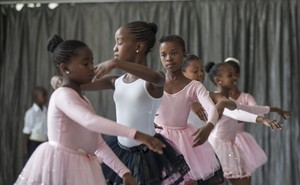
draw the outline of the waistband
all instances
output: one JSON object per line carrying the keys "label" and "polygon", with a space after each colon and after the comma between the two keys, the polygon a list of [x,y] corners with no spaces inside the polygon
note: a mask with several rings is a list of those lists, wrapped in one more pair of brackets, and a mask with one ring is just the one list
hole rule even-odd
{"label": "waistband", "polygon": [[97,160],[97,162],[102,163],[103,159],[102,158],[97,156],[94,154],[88,153],[82,149],[81,148],[77,150],[74,150],[66,147],[54,141],[49,141],[49,144],[57,148],[59,148],[65,151],[72,153],[76,155],[81,155],[79,156],[85,157],[92,160]]}
{"label": "waistband", "polygon": [[[187,128],[187,125],[183,127],[175,127],[171,126],[161,125],[157,124],[157,126],[162,128],[163,129],[177,130],[182,130]],[[161,128],[156,128],[159,129]]]}
{"label": "waistband", "polygon": [[119,147],[132,153],[139,152],[147,152],[149,150],[147,146],[143,144],[136,146],[131,147],[127,147],[118,142]]}

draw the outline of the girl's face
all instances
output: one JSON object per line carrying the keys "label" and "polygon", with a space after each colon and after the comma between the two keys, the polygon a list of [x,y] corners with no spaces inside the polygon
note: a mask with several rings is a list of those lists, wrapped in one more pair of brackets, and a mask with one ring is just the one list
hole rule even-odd
{"label": "girl's face", "polygon": [[160,51],[160,59],[165,69],[169,72],[175,72],[179,70],[181,70],[181,64],[186,54],[183,50],[181,46],[175,42],[167,41],[169,42],[164,42],[160,44],[159,53]]}
{"label": "girl's face", "polygon": [[79,85],[83,84],[90,83],[94,76],[93,57],[92,51],[87,47],[84,47],[77,49],[77,54],[71,58],[70,62],[66,64],[67,67],[69,71],[69,74],[65,75],[69,78],[69,81],[71,81]]}
{"label": "girl's face", "polygon": [[115,34],[115,39],[116,43],[113,49],[114,53],[114,57],[124,61],[134,61],[134,57],[136,56],[137,44],[137,42],[133,35],[129,33],[128,29],[122,27],[118,29]]}
{"label": "girl's face", "polygon": [[192,60],[187,67],[183,71],[184,76],[192,80],[196,80],[202,82],[202,84],[205,78],[205,74],[203,62],[200,60]]}
{"label": "girl's face", "polygon": [[224,65],[226,66],[222,66],[220,70],[220,74],[219,78],[222,83],[218,83],[221,87],[229,89],[231,89],[236,85],[237,81],[236,77],[233,75],[234,71],[232,67],[229,65]]}

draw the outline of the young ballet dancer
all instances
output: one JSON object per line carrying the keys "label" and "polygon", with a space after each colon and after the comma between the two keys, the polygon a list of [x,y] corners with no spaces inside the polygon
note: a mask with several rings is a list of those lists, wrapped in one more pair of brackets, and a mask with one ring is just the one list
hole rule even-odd
{"label": "young ballet dancer", "polygon": [[[204,65],[201,59],[197,56],[193,54],[188,54],[185,58],[182,63],[182,71],[183,75],[191,80],[201,81],[199,82],[203,83],[205,78],[205,74]],[[194,124],[197,128],[199,128],[205,125],[205,121],[207,120],[207,116],[205,112],[205,110],[199,102],[195,102],[192,104],[192,108],[189,114],[188,121],[188,123]]]}
{"label": "young ballet dancer", "polygon": [[[238,121],[235,120],[225,115],[226,108],[224,114],[218,122],[215,127],[212,131],[209,137],[209,142],[213,145],[214,149],[220,160],[224,173],[224,177],[230,181],[234,185],[251,185],[252,161],[248,161],[246,157],[244,152],[236,145],[235,140],[237,129]],[[233,73],[233,69],[230,65],[225,63],[215,64],[212,62],[210,62],[204,66],[208,74],[210,79],[218,88],[218,93],[227,98],[229,98],[229,91],[233,88],[236,83],[236,79]],[[245,121],[250,122],[261,122],[266,125],[274,129],[280,130],[282,128],[282,124],[277,121],[273,120],[260,116],[248,114],[244,114]]]}
{"label": "young ballet dancer", "polygon": [[[120,27],[115,34],[116,45],[113,49],[115,58],[101,63],[97,67],[94,83],[83,86],[84,89],[89,90],[114,89],[114,93],[113,97],[116,105],[116,122],[130,127],[135,128],[141,132],[146,133],[155,137],[162,141],[166,146],[163,150],[163,155],[158,155],[139,142],[123,137],[110,137],[107,141],[108,144],[125,165],[129,168],[132,174],[139,184],[147,184],[151,185],[166,184],[178,184],[183,181],[185,176],[190,169],[184,159],[183,155],[178,152],[174,145],[160,134],[156,134],[154,124],[154,118],[162,97],[163,93],[165,78],[164,73],[159,71],[155,71],[147,67],[147,55],[151,50],[155,44],[157,28],[155,24],[142,21],[135,21],[126,24]],[[118,175],[105,165],[103,165],[102,169],[107,180],[112,184],[121,184],[122,180]],[[128,72],[119,77],[115,76],[102,76],[116,68]]]}
{"label": "young ballet dancer", "polygon": [[[249,132],[244,131],[244,122],[238,122],[238,127],[237,134],[235,139],[236,143],[240,149],[244,152],[246,160],[251,161],[252,168],[252,172],[253,171],[267,162],[267,157],[265,153],[262,149],[257,143],[253,136],[248,133]],[[238,89],[238,85],[236,83],[231,90],[229,96],[237,102],[241,104],[248,105],[257,105],[256,101],[252,95],[248,93],[242,92]],[[289,118],[291,116],[291,112],[285,111],[279,108],[275,107],[265,106],[256,110],[256,114],[265,114],[271,112],[276,112],[285,119]],[[238,83],[240,76],[240,61],[235,58],[230,57],[225,60],[226,63],[230,64],[233,69],[233,74],[236,78]]]}
{"label": "young ballet dancer", "polygon": [[[203,84],[197,81],[193,81],[185,77],[182,73],[182,62],[186,56],[185,44],[183,39],[179,36],[175,35],[170,35],[164,36],[160,39],[160,45],[159,49],[161,62],[166,70],[166,80],[164,88],[164,94],[155,119],[155,123],[157,127],[156,131],[175,143],[185,158],[191,170],[188,174],[188,177],[184,183],[203,184],[209,184],[213,185],[217,184],[221,184],[224,182],[222,169],[211,145],[206,141],[210,132],[213,128],[219,117],[217,109],[209,96],[209,93],[203,85]],[[198,129],[187,122],[188,116],[193,102],[199,101],[203,106],[208,114],[206,123],[203,127]],[[233,104],[233,109],[235,109],[237,105]]]}
{"label": "young ballet dancer", "polygon": [[56,89],[53,93],[50,99],[48,111],[48,135],[49,141],[42,144],[36,149],[19,176],[15,184],[35,184],[41,184],[56,185],[60,184],[85,185],[106,184],[102,171],[99,164],[102,160],[109,166],[113,168],[123,179],[124,184],[137,184],[130,172],[121,162],[106,144],[102,138],[100,133],[115,135],[131,138],[145,144],[150,149],[161,154],[164,144],[159,140],[143,133],[134,128],[130,128],[116,123],[97,115],[93,109],[88,99],[82,94],[81,85],[90,83],[94,76],[93,56],[92,52],[86,44],[80,41],[74,40],[63,41],[59,36],[55,35],[49,42],[48,46],[48,50],[53,53],[53,60],[63,79],[62,86]]}

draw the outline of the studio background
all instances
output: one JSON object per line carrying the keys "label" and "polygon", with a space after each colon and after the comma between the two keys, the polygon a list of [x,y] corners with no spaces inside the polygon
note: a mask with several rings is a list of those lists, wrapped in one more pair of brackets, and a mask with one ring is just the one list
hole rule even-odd
{"label": "studio background", "polygon": [[[83,41],[93,50],[95,64],[113,57],[112,49],[115,43],[114,34],[118,27],[130,21],[140,20],[156,23],[158,27],[157,40],[163,35],[172,34],[178,34],[186,41],[187,51],[198,55],[206,62],[210,61],[221,62],[229,56],[237,57],[241,63],[241,78],[239,84],[241,90],[251,93],[260,105],[268,105],[280,107],[293,112],[292,119],[284,120],[275,114],[268,114],[269,118],[278,119],[284,123],[284,128],[281,132],[273,131],[260,124],[248,124],[247,129],[257,140],[268,156],[268,163],[259,169],[253,174],[252,185],[299,185],[300,163],[299,129],[300,81],[299,71],[300,67],[300,1],[292,0],[192,0],[188,1],[136,2],[78,3],[71,3],[61,4],[51,11],[46,4],[32,8],[25,6],[21,11],[17,11],[13,6],[0,4],[0,88],[0,137],[1,147],[0,170],[0,185],[13,184],[21,170],[24,162],[22,157],[23,119],[25,111],[32,105],[31,92],[34,86],[43,86],[47,88],[50,96],[53,91],[50,85],[50,79],[55,73],[55,68],[51,60],[51,56],[46,47],[48,39],[54,34],[58,34],[64,39],[75,39]],[[86,92],[98,114],[113,119],[115,118],[114,103],[112,97],[112,91]],[[164,70],[159,60],[158,41],[149,56],[149,66],[154,69]],[[209,90],[214,90],[212,83],[206,79],[205,84]],[[119,75],[122,71],[113,71]]]}

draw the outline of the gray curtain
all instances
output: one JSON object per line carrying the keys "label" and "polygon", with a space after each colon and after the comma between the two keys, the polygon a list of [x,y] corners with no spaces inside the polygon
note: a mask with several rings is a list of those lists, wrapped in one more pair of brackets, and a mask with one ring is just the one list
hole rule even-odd
{"label": "gray curtain", "polygon": [[[142,20],[156,23],[158,27],[157,38],[167,34],[177,34],[183,37],[186,42],[187,50],[198,55],[206,62],[210,61],[221,62],[227,57],[233,56],[241,60],[241,78],[240,85],[241,89],[252,94],[257,100],[259,104],[281,107],[287,110],[293,111],[293,117],[288,120],[283,120],[275,114],[270,114],[269,117],[281,120],[284,124],[284,129],[280,132],[275,132],[261,125],[248,124],[247,129],[254,136],[265,151],[269,159],[268,163],[253,173],[252,184],[257,185],[299,185],[300,164],[299,127],[299,94],[300,78],[298,73],[300,54],[300,2],[296,0],[201,0],[184,2],[102,3],[94,4],[62,4],[52,11],[45,4],[38,8],[31,8],[25,7],[19,12],[10,6],[1,5],[0,24],[0,76],[1,123],[0,128],[1,156],[0,161],[0,184],[13,184],[23,166],[22,149],[22,135],[24,111],[32,105],[31,92],[34,86],[40,85],[46,87],[51,95],[50,79],[56,72],[46,48],[48,38],[55,33],[66,39],[77,39],[86,42],[93,51],[96,64],[112,57],[112,49],[114,45],[114,33],[119,26],[127,22],[135,20]],[[112,91],[86,92],[98,114],[112,119],[116,117],[112,98]],[[157,43],[149,57],[149,67],[163,70],[159,60]],[[205,84],[209,90],[214,90],[212,84],[206,79]]]}

